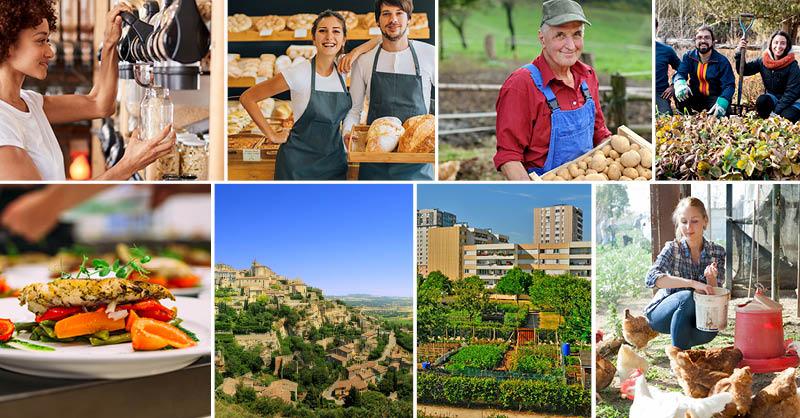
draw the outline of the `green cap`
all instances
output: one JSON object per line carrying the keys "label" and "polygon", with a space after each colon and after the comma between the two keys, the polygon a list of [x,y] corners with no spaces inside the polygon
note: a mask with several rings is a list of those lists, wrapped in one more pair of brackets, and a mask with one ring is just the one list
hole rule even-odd
{"label": "green cap", "polygon": [[570,22],[579,21],[591,25],[591,24],[586,18],[580,4],[572,0],[548,0],[543,3],[542,14],[542,24],[547,24],[551,26],[558,26]]}

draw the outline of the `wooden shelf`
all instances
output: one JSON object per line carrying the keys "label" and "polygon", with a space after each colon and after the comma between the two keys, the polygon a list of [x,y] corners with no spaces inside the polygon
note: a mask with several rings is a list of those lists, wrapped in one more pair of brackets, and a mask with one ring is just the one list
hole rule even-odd
{"label": "wooden shelf", "polygon": [[[228,32],[228,42],[251,42],[274,41],[311,41],[310,29],[304,37],[295,37],[295,32],[291,30],[285,30],[274,32],[268,36],[261,36],[259,31],[255,29],[251,29],[243,32]],[[359,27],[348,31],[348,40],[368,40],[380,35],[380,33],[369,35],[369,30],[359,26]],[[414,39],[430,39],[430,29],[427,27],[423,29],[417,29],[409,31],[409,38]],[[261,16],[250,16],[254,21]],[[416,13],[412,15],[421,15]]]}
{"label": "wooden shelf", "polygon": [[[251,77],[228,77],[228,88],[248,88],[257,85],[257,78]],[[345,83],[348,88],[350,87],[350,80],[351,79],[347,78]],[[260,81],[265,81],[265,79]]]}
{"label": "wooden shelf", "polygon": [[350,152],[348,155],[348,161],[352,163],[435,163],[435,153],[411,153],[389,152]]}

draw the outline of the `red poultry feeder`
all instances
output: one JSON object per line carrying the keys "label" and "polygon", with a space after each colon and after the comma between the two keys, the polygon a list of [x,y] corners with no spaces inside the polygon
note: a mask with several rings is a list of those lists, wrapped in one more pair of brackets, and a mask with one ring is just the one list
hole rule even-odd
{"label": "red poultry feeder", "polygon": [[734,346],[742,352],[743,358],[738,367],[750,366],[752,373],[769,373],[782,371],[791,367],[797,367],[800,360],[796,352],[788,350],[788,346],[791,340],[784,340],[782,317],[782,306],[763,295],[760,289],[756,291],[755,299],[747,303],[737,306],[734,340]]}

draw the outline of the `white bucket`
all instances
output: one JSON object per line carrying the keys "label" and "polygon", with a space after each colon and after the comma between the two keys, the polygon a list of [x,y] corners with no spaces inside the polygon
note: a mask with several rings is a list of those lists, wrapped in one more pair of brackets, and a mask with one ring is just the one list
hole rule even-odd
{"label": "white bucket", "polygon": [[695,291],[693,297],[694,297],[696,312],[696,328],[703,331],[715,332],[725,329],[727,325],[728,309],[728,303],[730,299],[730,293],[727,289],[719,287],[714,287],[714,295],[708,295],[699,293]]}

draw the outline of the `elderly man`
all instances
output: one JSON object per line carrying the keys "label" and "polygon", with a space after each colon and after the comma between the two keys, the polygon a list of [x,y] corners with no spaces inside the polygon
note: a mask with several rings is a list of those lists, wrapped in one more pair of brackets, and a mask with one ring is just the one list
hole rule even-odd
{"label": "elderly man", "polygon": [[710,114],[721,117],[726,115],[735,89],[735,80],[731,65],[727,58],[714,49],[715,38],[711,27],[704,25],[697,29],[695,37],[695,49],[685,53],[680,64],[673,78],[673,83],[678,111],[682,112],[687,109],[699,112],[708,110]]}
{"label": "elderly man", "polygon": [[529,172],[541,174],[576,158],[612,134],[606,127],[600,104],[598,79],[593,69],[579,60],[583,47],[584,24],[589,24],[580,5],[573,0],[549,0],[543,3],[543,16],[538,36],[543,51],[533,62],[513,72],[504,83],[496,103],[497,117],[496,121],[497,151],[494,158],[494,165],[510,180],[529,180]]}

